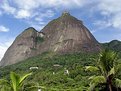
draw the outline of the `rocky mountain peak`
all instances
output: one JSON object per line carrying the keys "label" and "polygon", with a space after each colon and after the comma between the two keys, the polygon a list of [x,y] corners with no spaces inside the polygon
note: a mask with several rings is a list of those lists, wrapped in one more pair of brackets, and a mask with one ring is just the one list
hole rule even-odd
{"label": "rocky mountain peak", "polygon": [[83,24],[81,20],[79,20],[71,15],[67,12],[64,12],[63,11],[62,16],[58,17],[60,18],[55,19],[49,23],[44,27],[42,31],[47,35],[46,40],[47,38],[47,44],[45,45],[50,45],[49,48],[49,50],[56,52],[68,53],[72,52],[87,51],[98,51],[100,50],[100,46],[96,39],[94,37],[90,32]]}
{"label": "rocky mountain peak", "polygon": [[63,12],[62,13],[63,18],[65,16],[69,16],[71,14],[67,11],[65,11]]}
{"label": "rocky mountain peak", "polygon": [[68,11],[64,11],[60,17],[57,19],[60,21],[66,21],[64,22],[73,21],[77,21],[75,22],[81,21],[71,15]]}
{"label": "rocky mountain peak", "polygon": [[34,29],[36,28],[30,27],[26,29],[17,37],[28,37],[26,36],[30,37],[28,36],[34,36],[34,33],[35,35],[38,31]]}
{"label": "rocky mountain peak", "polygon": [[36,55],[41,54],[44,52],[46,52],[50,51],[56,53],[62,54],[80,52],[96,52],[100,51],[101,48],[99,43],[85,26],[82,22],[83,21],[79,20],[71,15],[69,12],[66,11],[62,13],[62,14],[59,18],[55,19],[50,22],[39,32],[35,29],[31,27],[22,32],[15,40],[11,46],[9,47],[4,56],[0,64],[2,66],[4,66],[16,63],[23,60]]}

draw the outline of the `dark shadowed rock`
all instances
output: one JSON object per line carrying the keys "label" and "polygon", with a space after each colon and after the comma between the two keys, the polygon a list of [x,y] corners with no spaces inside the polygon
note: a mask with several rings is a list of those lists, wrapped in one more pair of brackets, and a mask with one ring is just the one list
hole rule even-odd
{"label": "dark shadowed rock", "polygon": [[63,13],[59,18],[55,19],[47,24],[42,30],[41,32],[36,31],[34,28],[29,28],[27,29],[18,36],[14,42],[9,48],[6,52],[1,62],[1,66],[4,66],[16,63],[25,59],[42,53],[47,51],[51,51],[57,53],[67,53],[82,52],[80,51],[87,52],[97,52],[101,49],[100,46],[100,45],[94,37],[90,32],[83,24],[83,22],[70,15],[68,12],[63,12]]}

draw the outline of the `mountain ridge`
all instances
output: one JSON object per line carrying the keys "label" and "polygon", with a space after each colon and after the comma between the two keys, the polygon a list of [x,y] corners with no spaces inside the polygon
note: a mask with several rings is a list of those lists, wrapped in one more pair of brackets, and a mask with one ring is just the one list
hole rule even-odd
{"label": "mountain ridge", "polygon": [[13,43],[8,49],[5,54],[1,62],[0,63],[1,66],[4,66],[16,63],[23,60],[40,54],[44,52],[51,51],[57,53],[63,54],[70,53],[74,53],[83,51],[86,52],[97,52],[101,50],[101,46],[91,33],[84,25],[82,21],[72,16],[71,16],[69,12],[63,12],[61,16],[58,18],[51,21],[39,32],[35,29],[31,27],[26,29],[17,37]]}

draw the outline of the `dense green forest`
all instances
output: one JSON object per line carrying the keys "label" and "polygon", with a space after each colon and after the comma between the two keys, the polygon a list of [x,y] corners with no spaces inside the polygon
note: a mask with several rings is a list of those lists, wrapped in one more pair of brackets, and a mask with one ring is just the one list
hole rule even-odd
{"label": "dense green forest", "polygon": [[[43,91],[88,91],[89,87],[90,89],[90,84],[91,80],[90,77],[93,76],[97,76],[101,74],[95,71],[94,71],[98,65],[98,61],[100,57],[99,53],[90,53],[92,54],[85,53],[81,53],[67,54],[61,55],[50,52],[46,52],[42,54],[25,60],[16,64],[4,67],[5,68],[0,68],[0,78],[3,79],[10,81],[10,72],[14,72],[22,76],[25,74],[30,73],[32,73],[32,75],[28,76],[23,85],[23,90],[21,91],[37,91],[40,87],[42,90]],[[117,57],[118,60],[115,61],[115,65],[120,69],[121,69],[121,54],[119,50],[121,48],[117,47],[111,47],[115,45],[110,43],[108,44],[103,44],[104,47],[112,50],[115,51],[118,56]],[[98,83],[96,88],[94,91],[98,91],[106,87],[101,87]],[[115,77],[116,77],[119,79],[121,79],[121,71],[118,71],[118,75],[117,73]],[[88,65],[88,67],[92,67],[92,71],[89,71],[85,70]],[[29,69],[33,67],[37,67],[38,68]],[[0,84],[0,88],[2,88],[1,86]],[[96,78],[95,78],[95,79],[99,80]],[[117,45],[116,43],[115,46]],[[101,77],[100,79],[102,79]],[[4,91],[3,89],[2,91]],[[102,91],[104,91],[103,89]],[[120,83],[120,80],[119,81]],[[120,86],[119,87],[120,89]]]}

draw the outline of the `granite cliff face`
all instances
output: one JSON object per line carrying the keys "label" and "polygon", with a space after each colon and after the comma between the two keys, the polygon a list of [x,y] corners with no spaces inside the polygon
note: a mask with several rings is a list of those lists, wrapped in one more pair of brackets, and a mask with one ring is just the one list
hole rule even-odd
{"label": "granite cliff face", "polygon": [[83,24],[83,22],[70,15],[68,12],[64,12],[59,18],[53,20],[46,25],[41,31],[41,32],[36,31],[34,28],[29,28],[27,29],[18,36],[10,47],[9,47],[0,63],[1,66],[4,66],[16,63],[30,57],[35,56],[44,52],[49,51],[63,54],[67,53],[82,52],[80,51],[89,52],[98,52],[101,48],[100,49],[100,45],[98,42],[90,32]]}
{"label": "granite cliff face", "polygon": [[13,43],[8,49],[5,54],[2,60],[1,61],[1,66],[3,66],[16,63],[20,61],[29,57],[31,57],[32,53],[31,47],[32,48],[34,48],[36,46],[35,41],[34,42],[36,35],[37,37],[37,31],[33,28],[29,28],[27,29],[18,36]]}
{"label": "granite cliff face", "polygon": [[59,18],[52,21],[46,26],[42,30],[46,36],[45,37],[46,41],[46,45],[49,45],[49,50],[56,52],[67,53],[73,52],[86,51],[93,52],[98,51],[100,50],[100,46],[99,44],[94,37],[89,31],[83,24],[83,22],[70,15],[69,13],[64,12],[60,18],[59,16]]}

